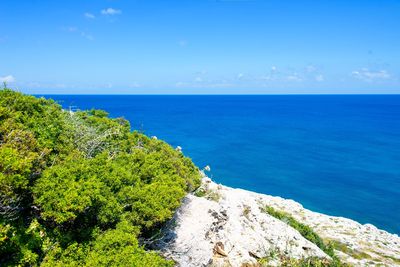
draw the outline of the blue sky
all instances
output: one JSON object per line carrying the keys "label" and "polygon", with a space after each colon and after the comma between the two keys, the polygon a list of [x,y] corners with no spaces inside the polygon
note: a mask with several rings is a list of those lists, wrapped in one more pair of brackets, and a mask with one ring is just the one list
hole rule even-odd
{"label": "blue sky", "polygon": [[130,93],[134,94],[173,93],[194,94],[203,93],[236,94],[261,93],[400,93],[400,1],[378,0],[374,1],[282,0],[183,0],[177,1],[129,0],[83,0],[53,1],[1,0],[0,8],[0,81],[5,81],[12,87],[28,93]]}

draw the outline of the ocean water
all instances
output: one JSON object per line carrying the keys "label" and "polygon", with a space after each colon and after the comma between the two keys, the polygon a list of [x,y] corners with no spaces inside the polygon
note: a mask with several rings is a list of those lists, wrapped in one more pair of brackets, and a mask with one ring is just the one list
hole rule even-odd
{"label": "ocean water", "polygon": [[210,164],[212,178],[217,182],[258,192],[290,198],[301,203],[307,208],[327,214],[351,218],[363,223],[372,223],[378,227],[400,235],[400,95],[324,95],[206,96],[70,95],[45,95],[60,102],[64,107],[75,106],[81,109],[97,108],[107,110],[112,117],[123,117],[130,120],[132,129],[144,131],[147,135],[154,135],[174,146],[180,145],[187,156],[191,157],[200,168]]}

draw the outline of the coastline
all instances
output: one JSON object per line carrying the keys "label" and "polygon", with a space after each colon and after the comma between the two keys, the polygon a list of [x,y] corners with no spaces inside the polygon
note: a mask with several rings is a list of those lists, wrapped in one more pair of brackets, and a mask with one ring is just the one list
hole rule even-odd
{"label": "coastline", "polygon": [[[263,212],[263,207],[270,207],[286,213],[298,221],[310,227],[326,242],[334,244],[335,252],[342,262],[355,266],[400,266],[400,236],[379,229],[371,224],[361,224],[348,218],[331,216],[305,209],[302,205],[292,200],[281,198],[217,184],[209,178],[204,176],[201,187],[202,195],[197,191],[186,196],[182,204],[171,221],[163,231],[163,237],[157,241],[155,246],[165,257],[170,258],[177,262],[179,266],[199,266],[203,265],[220,266],[260,266],[260,259],[268,259],[268,266],[280,266],[279,258],[268,258],[270,254],[277,254],[281,253],[295,259],[310,257],[329,258],[323,251],[304,238],[294,229],[285,223]],[[222,244],[223,255],[215,252],[217,247]]]}

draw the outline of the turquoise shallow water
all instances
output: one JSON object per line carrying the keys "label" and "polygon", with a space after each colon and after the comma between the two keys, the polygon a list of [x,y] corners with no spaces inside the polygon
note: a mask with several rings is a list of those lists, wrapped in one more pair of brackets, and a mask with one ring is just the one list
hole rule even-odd
{"label": "turquoise shallow water", "polygon": [[320,96],[316,95],[260,96],[166,96],[64,95],[45,96],[59,101],[66,108],[71,105],[84,109],[95,108],[107,110],[113,117],[122,116],[131,121],[132,129],[142,130],[149,135],[155,135],[175,146],[180,145],[186,155],[190,156],[200,167],[210,165],[213,179],[226,185],[294,199],[310,209],[324,213],[352,218],[362,223],[370,223],[394,233],[400,234],[400,95],[340,95]]}

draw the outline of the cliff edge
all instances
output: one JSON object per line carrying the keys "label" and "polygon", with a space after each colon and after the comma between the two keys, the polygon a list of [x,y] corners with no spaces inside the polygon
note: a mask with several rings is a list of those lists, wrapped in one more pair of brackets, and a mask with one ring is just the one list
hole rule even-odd
{"label": "cliff edge", "polygon": [[[236,189],[217,184],[205,177],[200,188],[194,193],[186,196],[182,205],[160,235],[153,241],[153,245],[166,257],[174,260],[180,266],[280,266],[286,264],[291,267],[290,262],[308,261],[317,259],[321,263],[329,263],[332,259],[320,245],[314,243],[300,230],[293,227],[293,222],[299,222],[308,234],[311,230],[327,244],[331,246],[340,261],[351,266],[400,266],[400,238],[396,235],[378,229],[374,226],[369,224],[363,225],[347,218],[329,216],[311,211],[304,208],[298,203],[291,200],[256,193],[240,189]],[[286,214],[282,218],[270,212],[272,208],[278,214]]]}

